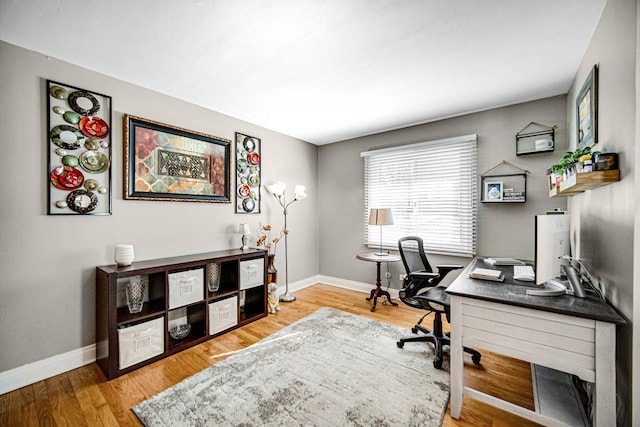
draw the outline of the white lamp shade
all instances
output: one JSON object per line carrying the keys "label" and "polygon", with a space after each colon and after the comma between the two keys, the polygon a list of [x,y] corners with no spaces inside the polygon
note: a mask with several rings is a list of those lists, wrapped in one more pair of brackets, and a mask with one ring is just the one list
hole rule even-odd
{"label": "white lamp shade", "polygon": [[245,234],[251,234],[249,224],[247,224],[243,223],[239,225],[239,232]]}
{"label": "white lamp shade", "polygon": [[275,196],[282,196],[286,190],[286,183],[277,181],[272,184],[267,186],[267,190],[272,194]]}
{"label": "white lamp shade", "polygon": [[302,200],[306,198],[307,196],[306,192],[306,187],[302,185],[296,185],[295,188],[295,199],[298,200]]}
{"label": "white lamp shade", "polygon": [[391,209],[387,208],[372,208],[370,211],[369,221],[368,225],[393,225],[393,218]]}

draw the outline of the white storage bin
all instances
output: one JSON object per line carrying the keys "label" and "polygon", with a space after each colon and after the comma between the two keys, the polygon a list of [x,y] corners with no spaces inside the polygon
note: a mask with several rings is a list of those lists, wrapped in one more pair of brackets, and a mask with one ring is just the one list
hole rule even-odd
{"label": "white storage bin", "polygon": [[240,288],[241,290],[264,285],[264,258],[259,258],[240,262]]}
{"label": "white storage bin", "polygon": [[233,296],[233,297],[218,301],[209,304],[209,334],[212,335],[237,325],[238,321],[238,301],[237,296]]}
{"label": "white storage bin", "polygon": [[199,268],[190,270],[173,273],[168,274],[169,284],[169,309],[172,309],[203,300],[204,296],[204,268]]}
{"label": "white storage bin", "polygon": [[123,369],[163,353],[164,351],[164,316],[153,320],[124,328],[118,329],[119,359],[119,369]]}

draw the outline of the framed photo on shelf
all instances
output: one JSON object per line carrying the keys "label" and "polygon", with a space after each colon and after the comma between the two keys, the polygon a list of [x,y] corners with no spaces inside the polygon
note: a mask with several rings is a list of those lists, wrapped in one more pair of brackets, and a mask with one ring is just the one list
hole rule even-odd
{"label": "framed photo on shelf", "polygon": [[242,213],[255,214],[260,213],[261,161],[260,149],[262,139],[237,132],[235,133],[236,155],[236,208],[235,213]]}
{"label": "framed photo on shelf", "polygon": [[577,96],[576,101],[576,135],[577,139],[576,148],[583,148],[593,146],[598,142],[597,128],[598,114],[598,67],[596,63],[592,69]]}
{"label": "framed photo on shelf", "polygon": [[231,141],[226,139],[161,123],[130,115],[124,115],[124,199],[140,200],[189,201],[199,202],[230,203],[230,187]]}
{"label": "framed photo on shelf", "polygon": [[494,201],[503,201],[503,182],[492,182],[486,181],[484,184],[484,200],[489,202]]}
{"label": "framed photo on shelf", "polygon": [[111,97],[47,79],[46,83],[47,115],[47,142],[48,166],[47,170],[48,192],[47,215],[111,215],[111,161],[112,136],[111,131]]}

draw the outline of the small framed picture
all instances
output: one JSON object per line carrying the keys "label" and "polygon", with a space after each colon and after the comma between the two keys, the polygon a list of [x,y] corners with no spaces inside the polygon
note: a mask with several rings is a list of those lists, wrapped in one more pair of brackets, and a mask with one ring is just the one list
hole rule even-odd
{"label": "small framed picture", "polygon": [[486,181],[484,185],[485,185],[484,190],[484,201],[503,201],[503,182],[490,182]]}

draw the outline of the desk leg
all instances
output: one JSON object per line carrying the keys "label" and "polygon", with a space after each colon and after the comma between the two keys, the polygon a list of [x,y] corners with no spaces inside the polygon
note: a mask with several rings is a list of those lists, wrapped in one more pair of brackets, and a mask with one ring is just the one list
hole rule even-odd
{"label": "desk leg", "polygon": [[611,426],[616,424],[616,372],[615,365],[616,331],[615,324],[596,321],[595,341],[595,386],[594,427],[607,426]]}
{"label": "desk leg", "polygon": [[464,367],[463,352],[462,327],[462,316],[461,312],[462,304],[462,298],[452,295],[450,306],[450,368],[450,413],[452,418],[458,419],[462,408],[464,383],[463,382]]}

